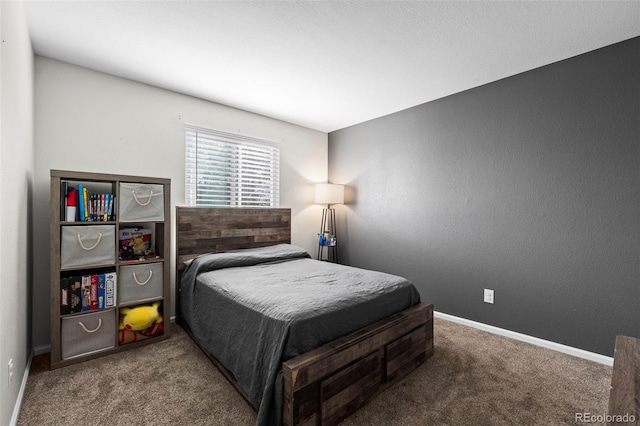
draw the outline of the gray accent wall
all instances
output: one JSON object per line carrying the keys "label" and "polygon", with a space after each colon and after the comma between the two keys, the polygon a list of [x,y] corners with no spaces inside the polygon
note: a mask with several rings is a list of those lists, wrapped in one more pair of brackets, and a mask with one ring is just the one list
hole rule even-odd
{"label": "gray accent wall", "polygon": [[[329,182],[347,184],[346,204],[337,208],[341,261],[355,266],[380,270],[404,276],[416,283],[423,300],[433,302],[437,311],[612,357],[616,334],[640,337],[640,37],[610,46],[354,126],[329,133]],[[495,290],[495,304],[483,303],[484,288]]]}

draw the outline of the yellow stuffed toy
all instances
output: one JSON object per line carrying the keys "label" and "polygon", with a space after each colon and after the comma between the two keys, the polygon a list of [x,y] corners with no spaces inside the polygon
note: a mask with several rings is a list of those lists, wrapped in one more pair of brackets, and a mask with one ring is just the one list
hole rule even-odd
{"label": "yellow stuffed toy", "polygon": [[121,344],[141,340],[162,334],[163,330],[162,317],[159,310],[160,304],[159,301],[149,305],[143,305],[120,309],[119,339]]}

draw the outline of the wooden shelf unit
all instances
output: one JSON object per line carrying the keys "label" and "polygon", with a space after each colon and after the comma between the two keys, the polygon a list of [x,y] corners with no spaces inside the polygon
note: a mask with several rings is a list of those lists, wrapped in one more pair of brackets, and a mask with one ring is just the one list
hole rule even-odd
{"label": "wooden shelf unit", "polygon": [[[50,367],[54,369],[166,339],[170,337],[170,217],[171,179],[57,170],[50,171],[50,306],[51,340]],[[61,314],[61,280],[68,277],[106,273],[115,272],[117,277],[114,305],[97,310],[90,310],[66,314]],[[90,189],[114,194],[116,202],[114,220],[98,221],[66,221],[64,215],[64,197],[60,186],[65,180],[73,186],[80,184]],[[163,334],[128,343],[120,343],[118,326],[121,308],[160,302],[159,311],[163,318]],[[151,230],[151,250],[155,255],[143,260],[123,260],[120,256],[120,231],[135,227]],[[113,260],[93,262],[90,258],[93,247],[84,247],[81,234],[85,230],[95,232],[102,229],[97,239],[86,238],[88,246],[106,245],[107,254],[113,244]],[[136,300],[141,291],[133,285],[124,284],[122,272],[135,265],[139,267],[140,281],[132,274],[137,283],[142,286],[152,279],[152,268],[156,273],[153,277],[151,289]],[[156,210],[156,217],[136,216],[129,211],[121,211],[123,196],[130,197],[130,192],[143,211],[148,206]],[[75,322],[89,330],[85,337],[74,339],[81,342],[79,353],[69,356],[69,349],[77,343],[69,343],[69,324]],[[75,234],[80,247],[88,252],[87,256],[71,257],[73,263],[69,262],[70,245],[75,244],[63,239],[63,234]],[[104,343],[83,352],[81,346],[98,338],[98,334]],[[138,185],[141,189],[138,200],[134,190],[128,189],[133,185]],[[122,294],[129,295],[127,300],[121,300]],[[156,189],[155,196],[151,190],[143,191],[149,188]],[[93,328],[101,330],[91,335]],[[97,319],[96,325],[89,325]]]}

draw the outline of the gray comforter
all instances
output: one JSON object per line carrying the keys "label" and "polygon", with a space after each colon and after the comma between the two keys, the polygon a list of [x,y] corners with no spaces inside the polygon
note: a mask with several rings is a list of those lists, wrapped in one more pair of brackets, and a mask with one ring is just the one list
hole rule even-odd
{"label": "gray comforter", "polygon": [[200,256],[192,261],[183,274],[180,297],[181,318],[187,322],[198,342],[229,369],[246,392],[250,400],[258,409],[257,425],[280,425],[282,421],[282,387],[281,366],[282,362],[418,303],[421,297],[413,284],[403,278],[389,274],[312,260],[306,251],[293,245],[279,245],[269,247]]}

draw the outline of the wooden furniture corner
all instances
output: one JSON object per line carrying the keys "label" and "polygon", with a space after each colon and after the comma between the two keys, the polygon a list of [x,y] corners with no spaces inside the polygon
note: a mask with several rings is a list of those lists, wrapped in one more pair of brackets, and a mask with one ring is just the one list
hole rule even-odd
{"label": "wooden furniture corner", "polygon": [[610,425],[640,425],[640,339],[626,336],[617,336],[615,343],[614,364],[613,368],[609,404]]}

